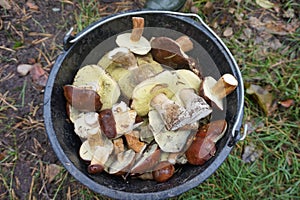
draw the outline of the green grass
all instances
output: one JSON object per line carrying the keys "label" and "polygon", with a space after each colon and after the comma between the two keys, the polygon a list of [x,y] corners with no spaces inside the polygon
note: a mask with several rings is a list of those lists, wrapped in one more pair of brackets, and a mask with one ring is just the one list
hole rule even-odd
{"label": "green grass", "polygon": [[[240,37],[243,29],[248,27],[247,22],[247,16],[256,12],[259,8],[254,1],[242,1],[235,6],[238,13],[243,13],[245,22],[239,25],[236,25],[234,34],[229,38],[225,38],[221,35],[227,25],[219,26],[214,30],[218,33],[232,52],[241,70],[245,83],[251,83],[259,85],[263,87],[268,87],[270,92],[273,94],[275,103],[286,99],[293,99],[296,104],[289,108],[284,108],[279,105],[275,111],[273,111],[271,116],[266,116],[251,95],[245,95],[245,106],[244,123],[250,122],[253,130],[250,132],[245,141],[238,142],[232,153],[215,173],[202,184],[195,188],[177,197],[176,199],[300,199],[300,182],[299,161],[300,115],[299,110],[300,94],[300,66],[300,47],[299,49],[300,27],[294,34],[281,37],[282,47],[276,50],[269,49],[263,56],[261,53],[262,44],[255,44],[256,33],[248,40],[241,40]],[[79,6],[79,11],[75,13],[77,31],[80,31],[91,23],[99,19],[100,15],[97,9],[97,1],[80,1]],[[199,7],[199,14],[209,25],[214,20],[212,17],[219,18],[228,11],[228,6],[232,5],[231,1],[225,1],[221,4],[220,1],[210,1],[214,3],[219,2],[212,16],[205,16],[201,10],[207,0],[195,1],[195,6]],[[256,148],[262,152],[261,156],[252,163],[245,163],[241,158],[244,147],[251,143],[254,144]],[[77,195],[86,199],[93,199],[95,194],[83,187]],[[282,7],[299,9],[295,1],[283,1]],[[60,191],[65,179],[62,177],[62,183],[58,188]],[[96,198],[101,198],[99,194]]]}
{"label": "green grass", "polygon": [[79,2],[79,11],[77,12],[75,12],[75,16],[76,26],[75,31],[76,29],[78,33],[79,32],[84,28],[91,24],[92,23],[100,19],[100,13],[98,8],[98,4],[99,5],[97,0],[93,0],[85,1],[87,0],[82,0],[80,1]]}

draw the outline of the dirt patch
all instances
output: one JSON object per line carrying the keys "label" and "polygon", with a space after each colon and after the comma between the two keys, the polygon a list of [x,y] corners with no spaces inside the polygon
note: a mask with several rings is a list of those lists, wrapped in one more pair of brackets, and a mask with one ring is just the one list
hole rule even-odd
{"label": "dirt patch", "polygon": [[[5,199],[13,197],[15,199],[50,199],[54,197],[61,199],[65,199],[76,195],[76,189],[84,187],[69,177],[68,173],[62,170],[53,181],[49,184],[46,174],[46,168],[51,164],[60,164],[51,147],[44,129],[43,120],[43,89],[35,86],[30,75],[22,76],[17,72],[17,66],[21,64],[27,64],[40,63],[45,71],[49,73],[56,58],[62,51],[62,45],[63,37],[70,27],[75,26],[75,14],[77,10],[80,14],[81,5],[77,2],[65,1],[10,1],[6,1],[11,5],[7,10],[0,6],[0,96],[0,133],[1,137],[0,142],[0,150],[2,163],[0,169],[0,199]],[[128,2],[100,0],[97,8],[102,16],[121,11],[135,9],[142,6],[138,1],[128,1]],[[70,185],[66,189],[62,189],[58,192],[61,183]]]}

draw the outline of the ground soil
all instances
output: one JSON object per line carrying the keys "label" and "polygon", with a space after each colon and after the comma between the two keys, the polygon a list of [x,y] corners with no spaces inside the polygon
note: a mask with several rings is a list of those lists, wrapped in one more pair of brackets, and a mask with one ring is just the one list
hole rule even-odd
{"label": "ground soil", "polygon": [[[0,199],[6,199],[10,197],[14,197],[14,199],[50,199],[55,196],[59,199],[65,198],[56,194],[57,184],[49,183],[49,177],[44,177],[47,175],[46,171],[49,165],[54,164],[60,165],[48,140],[43,123],[43,88],[36,85],[32,80],[30,74],[26,76],[21,76],[17,71],[17,66],[21,64],[27,64],[40,63],[45,71],[49,73],[57,56],[62,52],[62,43],[64,35],[75,23],[74,14],[80,7],[76,1],[55,1],[51,0],[39,1],[30,1],[21,0],[17,1],[9,1],[11,6],[8,10],[0,6],[0,96],[1,100],[0,121],[0,159],[6,161],[0,166],[1,174],[0,195]],[[120,1],[107,0],[99,1],[99,9],[105,15],[125,10],[137,9],[141,4],[138,2],[129,3],[124,6]],[[76,181],[70,181],[69,191],[61,191],[61,194],[67,194],[69,198],[74,195],[73,188],[84,187]]]}

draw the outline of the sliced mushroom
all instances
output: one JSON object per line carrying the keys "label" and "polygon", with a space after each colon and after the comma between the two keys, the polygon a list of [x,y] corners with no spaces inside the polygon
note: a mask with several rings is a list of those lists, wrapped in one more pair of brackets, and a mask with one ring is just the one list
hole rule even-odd
{"label": "sliced mushroom", "polygon": [[137,62],[137,60],[133,53],[127,48],[123,47],[118,47],[114,49],[105,54],[98,62],[97,65],[101,66],[115,81],[117,81],[124,76],[130,71],[128,70],[134,69],[138,67]]}
{"label": "sliced mushroom", "polygon": [[98,122],[98,113],[94,112],[89,112],[87,113],[81,113],[79,114],[77,119],[74,122],[74,131],[79,137],[84,138],[88,138],[90,134],[91,135],[96,134],[100,129],[100,125]]}
{"label": "sliced mushroom", "polygon": [[180,152],[184,149],[187,142],[190,136],[191,132],[191,130],[184,130],[168,131],[165,127],[165,125],[158,112],[158,111],[154,110],[154,109],[149,112],[149,124],[150,128],[152,131],[156,142],[159,146],[162,151],[167,152]]}
{"label": "sliced mushroom", "polygon": [[139,131],[132,131],[130,132],[125,134],[124,136],[125,136],[128,147],[129,148],[133,150],[138,153],[139,153],[144,149],[145,149],[146,144],[145,143],[140,141],[139,138]]}
{"label": "sliced mushroom", "polygon": [[89,144],[89,141],[87,140],[85,140],[81,145],[80,147],[79,154],[81,158],[85,161],[91,161],[93,157],[94,151],[95,150],[91,148]]}
{"label": "sliced mushroom", "polygon": [[209,115],[212,111],[212,110],[210,107],[203,98],[196,94],[194,89],[190,88],[185,88],[181,90],[179,94],[180,98],[184,104],[185,106],[185,108],[189,115],[189,122],[187,123],[191,124]]}
{"label": "sliced mushroom", "polygon": [[100,97],[101,99],[102,105],[103,103],[102,108],[103,109],[111,108],[113,104],[115,104],[118,100],[120,96],[120,90],[118,85],[116,81],[112,79],[112,77],[103,70],[100,66],[96,65],[86,65],[78,71],[74,79],[73,85],[75,86],[82,87],[89,87],[96,91]]}
{"label": "sliced mushroom", "polygon": [[137,113],[133,110],[132,110],[123,102],[116,104],[110,109],[107,109],[100,112],[99,115],[99,122],[102,130],[107,137],[111,139],[112,138],[116,138],[121,136],[125,134],[126,133],[131,132],[135,127],[139,125],[139,124],[140,123],[136,124],[136,119]]}
{"label": "sliced mushroom", "polygon": [[123,102],[122,102],[118,104],[115,104],[112,108],[113,115],[116,122],[116,128],[118,136],[124,135],[126,133],[130,132],[135,128],[137,124],[135,122],[137,114],[136,111],[132,110]]}
{"label": "sliced mushroom", "polygon": [[145,122],[140,126],[139,125],[140,135],[140,140],[148,144],[150,144],[154,139],[154,138],[153,134],[148,125],[149,125],[149,121],[148,120]]}
{"label": "sliced mushroom", "polygon": [[110,174],[122,175],[125,174],[129,170],[135,159],[135,152],[131,149],[129,149],[129,150],[118,153],[116,157],[115,161],[110,164],[108,172]]}
{"label": "sliced mushroom", "polygon": [[191,145],[187,150],[185,154],[189,163],[195,165],[202,165],[208,160],[212,157],[213,157],[216,151],[216,147],[215,144],[224,134],[226,130],[227,124],[225,120],[218,120],[205,125],[200,128],[195,136],[193,141]]}
{"label": "sliced mushroom", "polygon": [[147,150],[147,151],[143,153],[141,159],[140,157],[132,167],[130,171],[131,174],[134,175],[138,174],[142,174],[146,172],[152,171],[152,168],[159,162],[161,150],[159,149],[157,144],[152,144]]}
{"label": "sliced mushroom", "polygon": [[185,35],[182,36],[176,39],[176,41],[179,45],[181,49],[183,52],[187,52],[193,49],[193,43],[189,37]]}
{"label": "sliced mushroom", "polygon": [[79,154],[82,159],[86,161],[91,161],[93,157],[95,151],[95,147],[98,146],[103,146],[110,150],[114,149],[113,148],[113,145],[111,141],[106,138],[108,137],[103,136],[103,135],[100,131],[100,129],[97,130],[99,131],[94,134],[90,135],[89,135],[85,141],[82,144],[79,151]]}
{"label": "sliced mushroom", "polygon": [[160,93],[152,99],[150,104],[151,106],[152,107],[156,109],[163,121],[168,131],[169,130],[175,130],[187,124],[189,119],[189,114],[184,107],[180,105],[174,101],[170,100],[167,96],[161,93]]}
{"label": "sliced mushroom", "polygon": [[114,148],[114,154],[116,155],[121,152],[125,151],[125,146],[122,138],[121,137],[113,140],[112,140]]}
{"label": "sliced mushroom", "polygon": [[128,48],[123,47],[119,47],[114,49],[108,53],[108,58],[113,62],[126,69],[133,69],[138,67],[137,64],[137,60],[133,53],[130,52]]}
{"label": "sliced mushroom", "polygon": [[151,44],[151,52],[154,59],[155,60],[161,64],[171,67],[175,69],[182,68],[189,69],[193,69],[195,68],[197,64],[194,59],[191,58],[186,54],[184,52],[181,48],[179,43],[170,38],[166,37],[158,37],[156,38],[152,38],[150,42]]}
{"label": "sliced mushroom", "polygon": [[200,77],[190,70],[183,69],[179,69],[175,71],[178,77],[178,83],[182,83],[182,85],[186,86],[183,88],[192,88],[197,91],[198,91],[200,87],[201,81]]}
{"label": "sliced mushroom", "polygon": [[74,123],[77,118],[78,120],[78,117],[81,112],[82,111],[80,111],[76,109],[67,102],[66,105],[66,107],[67,115],[70,120],[70,121]]}
{"label": "sliced mushroom", "polygon": [[105,164],[107,161],[112,152],[112,148],[109,148],[105,146],[96,146],[95,149],[91,163],[88,167],[88,172],[91,174],[101,173],[104,169],[105,168]]}
{"label": "sliced mushroom", "polygon": [[100,101],[100,97],[94,90],[83,88],[78,87],[70,85],[66,85],[63,87],[64,91],[64,95],[68,103],[75,108],[80,111],[86,112],[93,111],[97,111],[101,109],[102,107],[102,102]]}
{"label": "sliced mushroom", "polygon": [[219,109],[223,110],[223,98],[229,94],[234,91],[238,84],[238,82],[234,76],[230,74],[225,74],[217,81],[212,77],[211,76],[205,77],[201,84],[199,92],[202,96],[216,105]]}
{"label": "sliced mushroom", "polygon": [[144,18],[140,17],[133,17],[132,20],[133,24],[133,28],[131,33],[125,33],[117,36],[116,42],[118,46],[127,48],[134,53],[140,55],[145,55],[152,49],[148,40],[142,36],[144,27]]}

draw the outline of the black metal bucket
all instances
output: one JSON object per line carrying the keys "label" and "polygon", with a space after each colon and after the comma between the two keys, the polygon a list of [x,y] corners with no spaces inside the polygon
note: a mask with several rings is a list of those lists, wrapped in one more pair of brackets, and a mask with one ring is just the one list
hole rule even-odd
{"label": "black metal bucket", "polygon": [[[164,11],[134,11],[110,16],[99,21],[89,26],[75,37],[71,37],[68,33],[65,39],[65,51],[58,57],[50,74],[47,85],[45,89],[44,104],[44,117],[46,130],[50,141],[57,156],[66,169],[79,181],[94,191],[105,196],[118,199],[161,199],[176,196],[199,185],[211,175],[222,164],[229,154],[235,144],[241,137],[240,132],[243,114],[244,92],[242,77],[237,65],[233,57],[227,48],[213,31],[195,14],[188,14]],[[131,29],[131,18],[134,16],[142,16],[145,20],[145,27],[163,28],[175,31],[174,36],[172,31],[160,33],[153,32],[150,34],[167,34],[163,36],[173,37],[178,33],[185,34],[201,45],[202,51],[192,55],[197,58],[204,69],[204,75],[209,75],[218,76],[225,73],[231,73],[237,78],[239,85],[235,91],[226,97],[226,107],[224,112],[220,113],[225,118],[228,123],[228,127],[224,137],[217,144],[217,154],[202,166],[183,165],[179,170],[171,179],[163,183],[148,180],[130,179],[125,181],[120,177],[114,176],[104,173],[97,175],[88,175],[86,163],[80,159],[78,153],[81,141],[74,131],[73,125],[67,122],[67,117],[65,107],[66,102],[63,93],[63,86],[72,83],[74,77],[79,68],[86,64],[95,64],[100,57],[106,52],[112,49],[112,45],[107,45],[107,49],[101,49],[101,52],[95,50],[100,43],[109,41],[108,38],[114,37],[120,33]]]}

